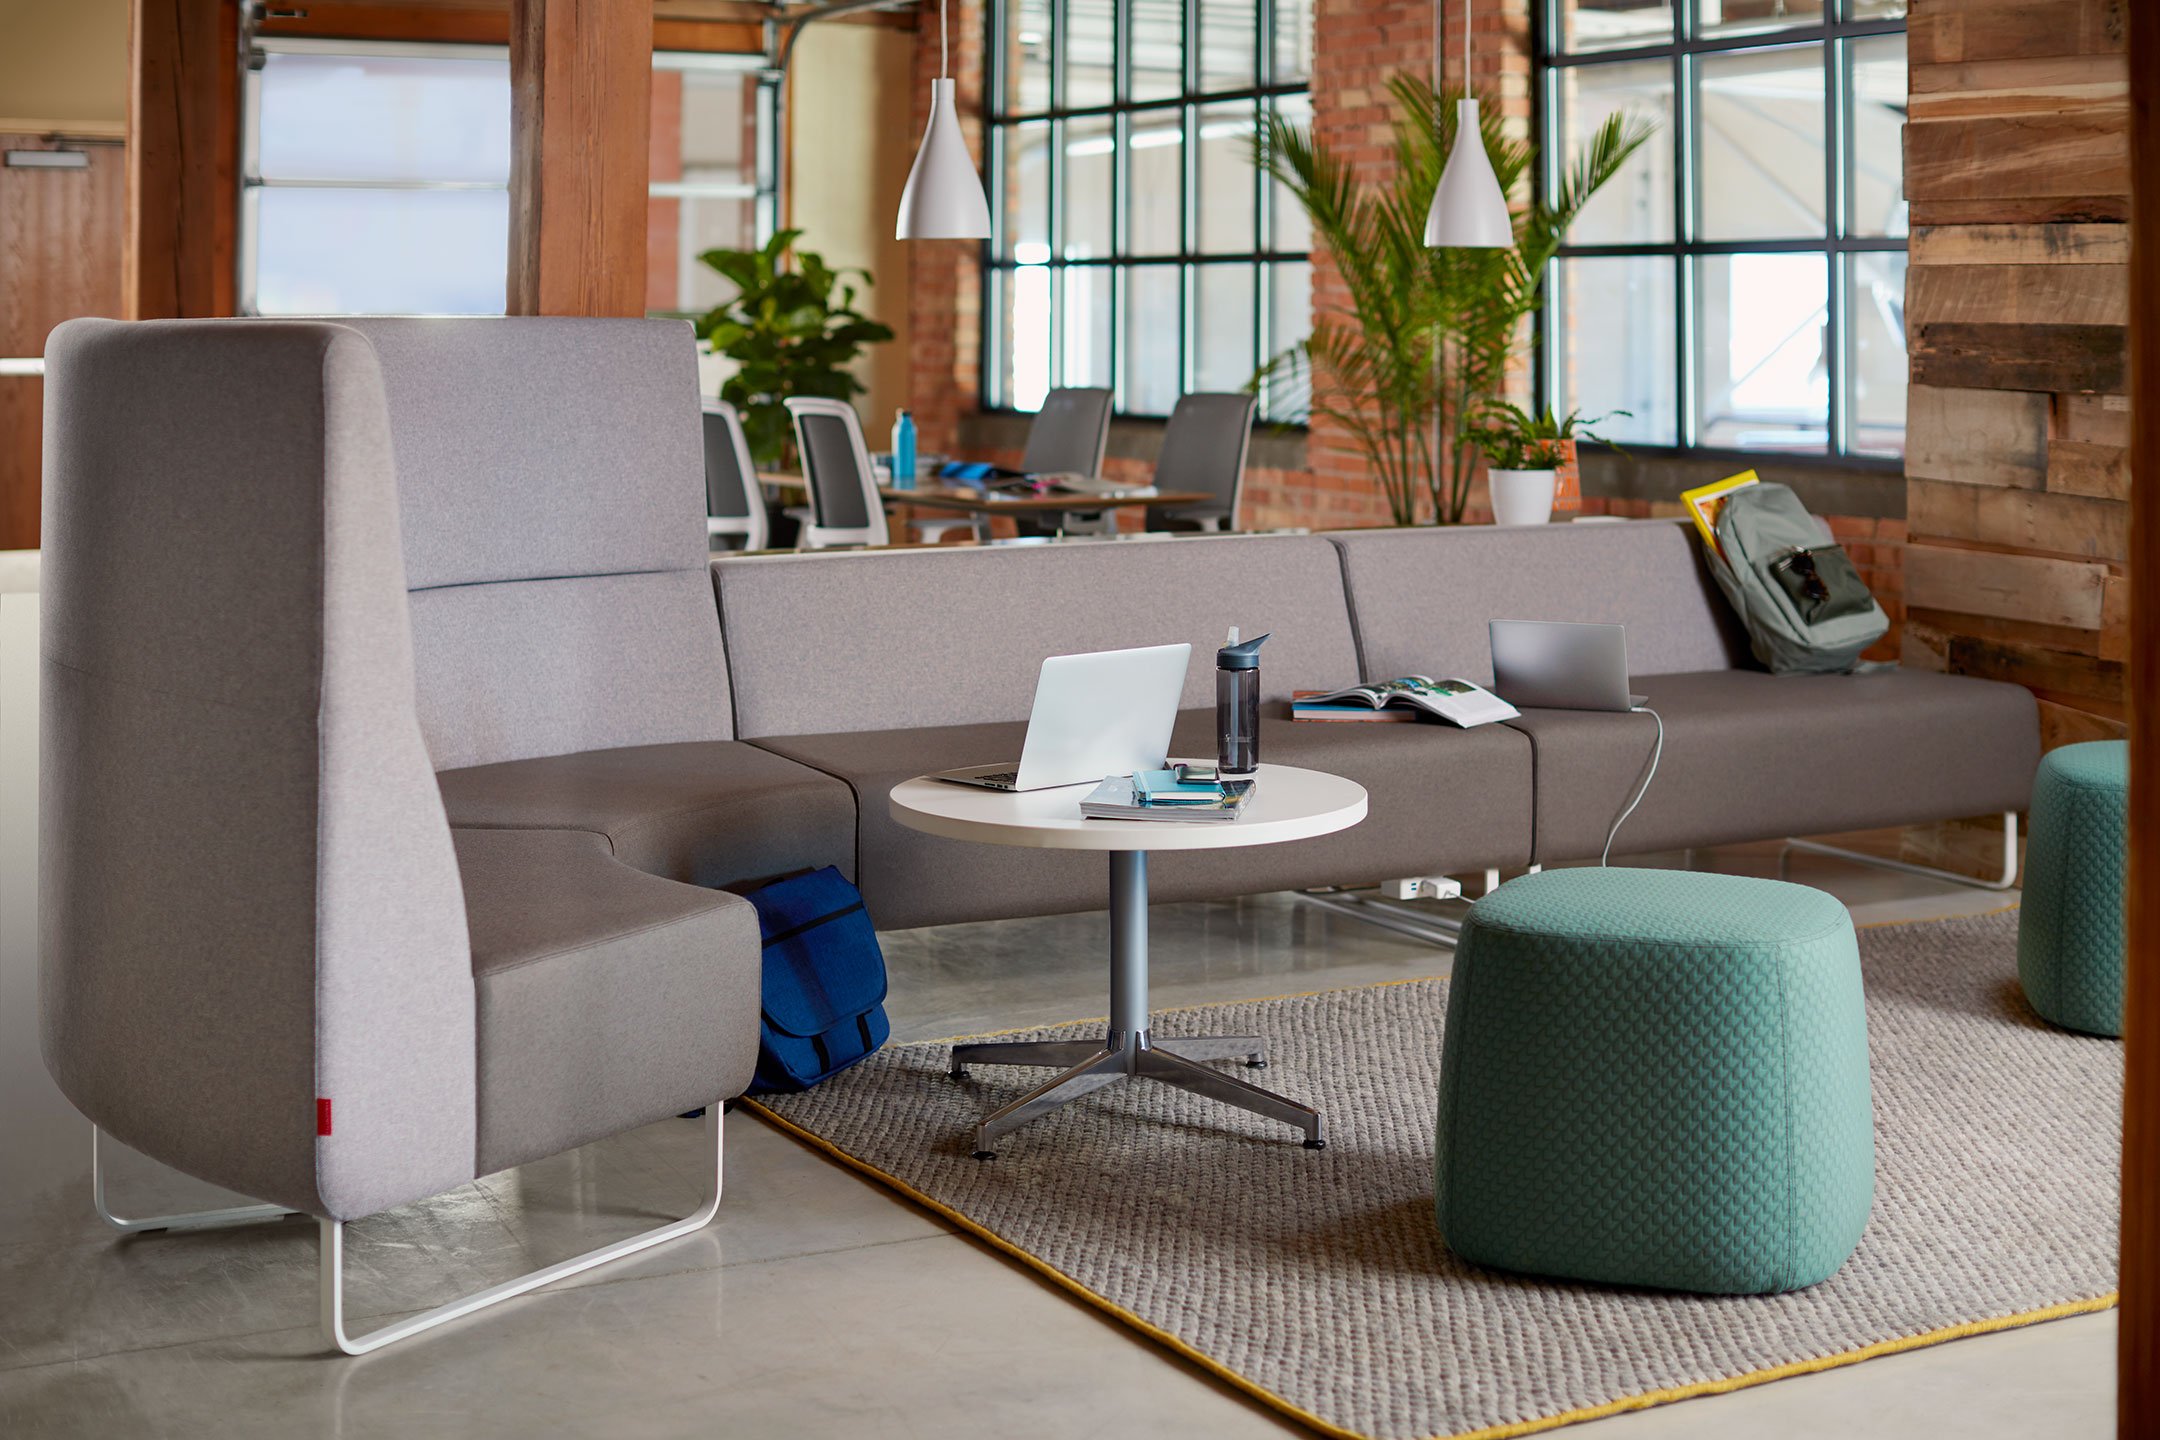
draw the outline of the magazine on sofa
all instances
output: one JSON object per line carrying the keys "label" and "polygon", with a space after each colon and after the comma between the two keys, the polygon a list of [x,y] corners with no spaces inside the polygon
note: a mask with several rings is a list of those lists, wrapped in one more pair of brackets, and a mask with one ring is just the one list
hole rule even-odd
{"label": "magazine on sofa", "polygon": [[1379,712],[1391,707],[1410,707],[1466,729],[1518,716],[1519,710],[1480,685],[1458,678],[1438,679],[1415,675],[1357,685],[1330,692],[1300,695],[1293,703],[1293,719],[1304,720],[1359,718],[1358,706]]}

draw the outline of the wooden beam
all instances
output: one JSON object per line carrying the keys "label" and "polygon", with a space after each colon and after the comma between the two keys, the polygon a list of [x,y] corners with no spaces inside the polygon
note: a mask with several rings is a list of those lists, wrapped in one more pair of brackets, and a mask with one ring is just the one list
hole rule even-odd
{"label": "wooden beam", "polygon": [[2119,1435],[2126,1438],[2160,1435],[2160,705],[2152,697],[2160,678],[2160,508],[2151,489],[2160,467],[2160,216],[2160,16],[2146,3],[2129,28],[2131,91],[2130,121],[2135,221],[2132,240],[2130,361],[2144,394],[2132,411],[2132,469],[2145,483],[2131,485],[2130,781],[2127,972],[2118,1370]]}
{"label": "wooden beam", "polygon": [[1911,265],[2123,265],[2129,257],[2129,236],[2126,224],[1982,224],[1916,228],[1910,236],[1909,251]]}
{"label": "wooden beam", "polygon": [[1913,65],[2084,55],[2120,49],[2131,0],[1917,0],[1911,7],[1909,43]]}
{"label": "wooden beam", "polygon": [[2049,459],[2049,395],[2000,390],[1941,388],[1918,384],[1908,386],[1906,475],[1912,478],[2031,489],[2046,488]]}
{"label": "wooden beam", "polygon": [[2121,561],[2128,555],[2127,510],[2111,499],[1985,484],[1954,483],[1910,477],[1907,486],[1907,526],[1912,538],[1931,537],[1998,546],[2019,551],[2070,558]]}
{"label": "wooden beam", "polygon": [[1904,552],[1904,596],[1908,607],[2097,631],[2104,625],[2104,593],[2109,568],[2101,563],[1912,542]]}
{"label": "wooden beam", "polygon": [[305,8],[294,7],[264,18],[257,33],[270,37],[300,37],[445,43],[506,44],[510,27],[506,4],[461,6],[403,3],[327,3],[316,0]]}
{"label": "wooden beam", "polygon": [[514,0],[511,7],[512,151],[508,312],[514,314],[633,316],[645,314],[647,181],[654,14],[650,0]]}
{"label": "wooden beam", "polygon": [[[269,37],[301,37],[453,43],[507,44],[510,20],[507,0],[459,4],[427,3],[423,0],[401,0],[397,3],[351,3],[347,0],[316,0],[311,6],[265,17],[258,32]],[[668,18],[663,6],[654,24],[654,45],[656,50],[740,54],[762,54],[763,28],[748,15],[754,7],[738,5],[732,18]]]}
{"label": "wooden beam", "polygon": [[1907,192],[1916,200],[1940,201],[2113,196],[2128,194],[2129,171],[2121,105],[2105,105],[2074,112],[1911,122],[1905,130]]}
{"label": "wooden beam", "polygon": [[2119,264],[1914,264],[1908,272],[1906,310],[1912,324],[1956,322],[2034,325],[2124,326],[2127,322],[2127,269]]}
{"label": "wooden beam", "polygon": [[2126,331],[2120,326],[1949,322],[1914,323],[1910,326],[1911,382],[1946,388],[1993,389],[2110,395],[2126,393]]}
{"label": "wooden beam", "polygon": [[123,252],[122,305],[128,319],[230,315],[234,308],[233,264],[236,197],[238,9],[235,0],[133,0],[130,41],[129,140],[127,148],[127,225]]}

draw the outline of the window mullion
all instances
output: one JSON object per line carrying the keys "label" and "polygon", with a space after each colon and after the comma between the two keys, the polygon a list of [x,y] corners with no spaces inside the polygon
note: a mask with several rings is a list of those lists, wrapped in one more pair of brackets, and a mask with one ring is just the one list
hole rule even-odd
{"label": "window mullion", "polygon": [[1676,342],[1675,441],[1682,447],[1694,447],[1699,437],[1700,411],[1699,397],[1700,367],[1696,284],[1697,265],[1687,252],[1698,230],[1700,139],[1698,108],[1694,92],[1694,63],[1683,51],[1673,57],[1674,236],[1680,250],[1672,260]]}
{"label": "window mullion", "polygon": [[1847,177],[1850,173],[1850,112],[1844,40],[1831,38],[1823,46],[1825,123],[1824,168],[1826,227],[1824,262],[1826,293],[1824,360],[1827,384],[1825,449],[1831,455],[1843,455],[1851,450],[1851,422],[1847,404],[1846,341],[1851,317],[1847,301],[1849,265],[1837,252],[1837,244],[1850,230]]}

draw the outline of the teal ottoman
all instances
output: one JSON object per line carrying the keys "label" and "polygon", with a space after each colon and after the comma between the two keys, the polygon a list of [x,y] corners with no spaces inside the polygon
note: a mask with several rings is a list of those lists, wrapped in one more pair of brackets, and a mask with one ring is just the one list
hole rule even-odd
{"label": "teal ottoman", "polygon": [[2073,744],[2048,752],[2038,769],[2032,798],[2018,948],[2019,978],[2028,1001],[2041,1016],[2064,1028],[2116,1038],[2122,1034],[2126,946],[2125,889],[2129,763],[2126,741]]}
{"label": "teal ottoman", "polygon": [[1472,1263],[1539,1275],[1695,1292],[1768,1294],[1813,1284],[1832,1275],[1856,1248],[1873,1203],[1874,1144],[1866,1030],[1856,937],[1847,910],[1827,893],[1779,881],[1678,871],[1582,868],[1522,876],[1475,903],[1460,935],[1444,1032],[1435,1174],[1438,1227],[1451,1250]]}

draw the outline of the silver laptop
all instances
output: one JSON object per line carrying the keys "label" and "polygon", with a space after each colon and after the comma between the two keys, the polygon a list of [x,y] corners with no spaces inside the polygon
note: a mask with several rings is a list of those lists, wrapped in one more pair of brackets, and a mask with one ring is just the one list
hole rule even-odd
{"label": "silver laptop", "polygon": [[1496,693],[1518,708],[1571,709],[1626,712],[1643,703],[1645,697],[1630,692],[1624,625],[1615,624],[1506,620],[1492,620],[1488,626]]}
{"label": "silver laptop", "polygon": [[944,772],[933,778],[1007,791],[1028,791],[1085,783],[1163,766],[1188,670],[1191,645],[1179,644],[1053,657],[1044,659],[1019,764],[989,765]]}

